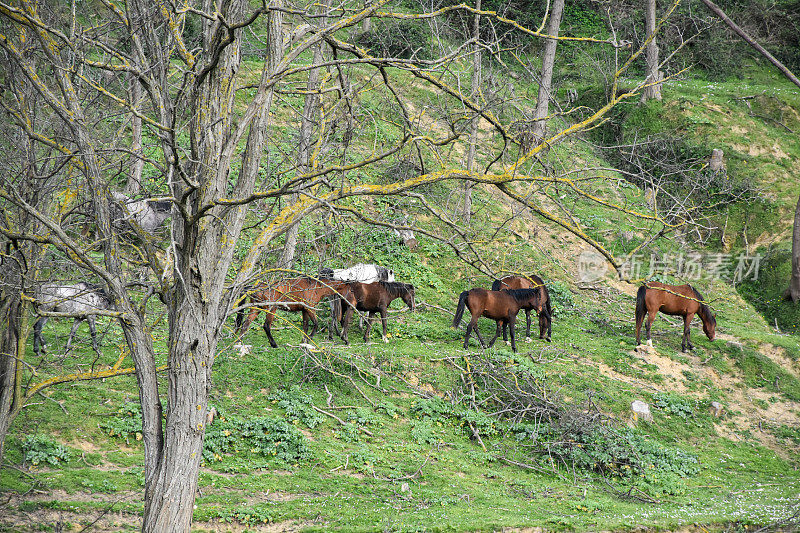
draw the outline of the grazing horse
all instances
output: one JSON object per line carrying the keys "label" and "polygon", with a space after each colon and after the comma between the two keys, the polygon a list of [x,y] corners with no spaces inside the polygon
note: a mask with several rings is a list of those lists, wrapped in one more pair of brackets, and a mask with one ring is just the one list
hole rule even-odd
{"label": "grazing horse", "polygon": [[111,192],[111,198],[120,205],[112,204],[112,211],[111,215],[114,226],[119,229],[124,229],[124,222],[134,222],[146,233],[152,233],[161,226],[166,219],[171,215],[172,202],[164,200],[134,200],[122,193],[118,192]]}
{"label": "grazing horse", "polygon": [[357,264],[351,267],[343,269],[322,268],[320,272],[320,278],[347,281],[355,281],[365,283],[372,283],[380,281],[395,282],[394,272],[389,268],[374,264]]}
{"label": "grazing horse", "polygon": [[495,320],[497,324],[496,332],[488,347],[492,346],[501,333],[501,326],[508,325],[511,333],[511,343],[513,351],[516,352],[515,335],[514,328],[518,312],[526,306],[536,307],[540,298],[540,292],[536,289],[525,289],[490,291],[480,288],[474,288],[460,294],[459,300],[452,327],[458,327],[461,321],[465,307],[469,309],[472,317],[467,327],[465,336],[464,349],[467,349],[469,337],[473,330],[476,334],[482,347],[487,348],[477,327],[478,319],[482,316]]}
{"label": "grazing horse", "polygon": [[[539,291],[539,297],[536,306],[530,306],[522,307],[526,315],[527,328],[526,329],[526,338],[530,339],[531,314],[531,310],[535,310],[538,316],[540,333],[539,338],[551,341],[552,317],[551,303],[548,291],[542,279],[538,275],[522,276],[518,276],[510,275],[494,281],[491,290],[494,291],[514,289],[535,289]],[[507,340],[506,326],[503,326],[503,339]]]}
{"label": "grazing horse", "polygon": [[[260,311],[264,311],[266,317],[263,328],[271,345],[274,349],[277,345],[271,333],[271,327],[277,309],[293,312],[302,312],[303,320],[303,332],[310,340],[316,332],[318,327],[315,307],[322,298],[337,294],[346,300],[351,306],[356,304],[350,287],[347,282],[335,280],[319,280],[307,277],[286,279],[275,285],[261,284],[248,290],[246,295],[250,298],[251,308],[245,319],[245,308],[238,310],[236,320],[237,334],[241,336],[246,332],[252,322]],[[346,331],[342,331],[342,338],[345,343],[349,344]],[[308,323],[313,321],[313,329],[309,335],[308,331]]]}
{"label": "grazing horse", "polygon": [[[383,331],[383,341],[388,343],[387,334],[387,308],[394,299],[401,298],[412,312],[415,310],[415,289],[413,285],[404,283],[379,281],[374,283],[349,282],[355,301],[355,311],[368,313],[367,322],[364,332],[364,342],[368,342],[373,318],[376,313],[380,313]],[[335,328],[336,317],[341,321],[343,331],[348,328],[354,311],[353,306],[348,305],[346,309],[342,309],[340,299],[336,298],[333,314],[333,323]]]}
{"label": "grazing horse", "polygon": [[[92,311],[112,309],[113,305],[104,289],[96,285],[85,282],[80,282],[72,285],[66,285],[54,283],[45,283],[39,286],[36,292],[36,306],[39,311],[66,313],[73,314],[75,318],[66,344],[65,353],[69,353],[73,338],[81,322],[86,320],[89,324],[94,351],[99,353],[96,335],[96,318]],[[42,316],[34,323],[34,352],[38,357],[41,352],[46,352],[46,343],[42,331],[49,317]]]}
{"label": "grazing horse", "polygon": [[651,325],[659,311],[669,315],[680,315],[684,317],[684,329],[682,341],[682,353],[694,348],[690,341],[690,325],[695,313],[701,318],[704,332],[711,341],[715,338],[716,319],[710,308],[705,304],[703,298],[698,291],[689,285],[673,286],[655,282],[649,282],[638,289],[636,301],[636,342],[638,347],[640,341],[641,325],[647,314],[646,330],[647,342],[652,346],[650,334]]}

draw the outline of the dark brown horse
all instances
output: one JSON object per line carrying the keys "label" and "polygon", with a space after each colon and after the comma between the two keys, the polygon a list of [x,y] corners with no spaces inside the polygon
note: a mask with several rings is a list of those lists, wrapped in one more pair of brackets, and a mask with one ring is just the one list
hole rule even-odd
{"label": "dark brown horse", "polygon": [[650,334],[651,325],[659,311],[669,315],[679,315],[684,317],[684,329],[682,341],[682,351],[691,350],[695,347],[690,343],[690,325],[695,313],[701,318],[704,332],[711,341],[715,338],[716,319],[710,308],[705,304],[703,298],[698,291],[689,285],[673,286],[655,282],[649,282],[638,289],[636,303],[636,339],[637,347],[640,343],[641,325],[647,314],[646,335],[648,344],[652,345]]}
{"label": "dark brown horse", "polygon": [[460,293],[459,301],[452,327],[458,327],[461,321],[465,307],[469,309],[472,317],[467,327],[463,349],[467,349],[470,334],[474,330],[483,348],[486,346],[477,327],[477,321],[482,316],[495,320],[497,324],[496,332],[488,347],[492,346],[501,333],[501,326],[508,325],[511,333],[511,343],[513,351],[516,352],[515,335],[514,328],[518,312],[526,306],[538,306],[537,302],[540,297],[539,291],[535,289],[527,289],[491,291],[480,288],[476,288]]}
{"label": "dark brown horse", "polygon": [[[239,309],[236,319],[237,335],[243,335],[261,310],[265,313],[265,321],[263,327],[270,344],[273,348],[278,346],[271,334],[271,327],[277,309],[293,312],[302,312],[303,318],[303,332],[310,340],[319,328],[315,308],[322,298],[336,294],[343,298],[352,305],[357,304],[348,283],[336,280],[319,280],[307,277],[302,277],[284,280],[274,285],[261,284],[247,291],[251,306],[246,318],[244,317],[246,309]],[[341,335],[345,343],[349,343],[345,329]],[[312,332],[308,334],[308,327],[309,322],[313,323]]]}
{"label": "dark brown horse", "polygon": [[400,297],[411,311],[415,311],[415,290],[413,285],[404,283],[379,281],[372,283],[350,282],[349,285],[355,300],[355,306],[348,305],[344,308],[341,307],[341,300],[337,298],[337,306],[333,311],[333,319],[338,318],[341,322],[343,331],[347,331],[354,311],[368,313],[366,326],[364,330],[364,341],[368,342],[373,318],[376,313],[380,313],[383,330],[383,341],[388,343],[387,334],[387,310],[390,303]]}
{"label": "dark brown horse", "polygon": [[[534,289],[539,291],[539,298],[535,306],[529,306],[523,307],[526,315],[526,338],[530,338],[531,314],[531,310],[536,311],[538,317],[540,334],[539,338],[551,341],[552,317],[552,312],[549,293],[542,279],[538,275],[522,276],[510,275],[494,281],[491,291],[515,289]],[[503,338],[507,341],[507,329],[504,325],[503,330]]]}

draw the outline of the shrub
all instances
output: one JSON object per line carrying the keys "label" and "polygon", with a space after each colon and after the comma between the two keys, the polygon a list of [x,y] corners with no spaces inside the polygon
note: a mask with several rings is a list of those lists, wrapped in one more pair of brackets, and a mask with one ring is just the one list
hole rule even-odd
{"label": "shrub", "polygon": [[57,466],[60,461],[67,461],[70,455],[66,447],[47,436],[39,435],[29,435],[22,443],[21,447],[23,452],[25,462],[35,466],[45,462],[53,466]]}

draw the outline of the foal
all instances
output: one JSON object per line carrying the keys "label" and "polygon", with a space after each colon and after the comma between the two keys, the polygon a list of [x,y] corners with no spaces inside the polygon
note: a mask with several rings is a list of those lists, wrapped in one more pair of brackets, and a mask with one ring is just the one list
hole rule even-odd
{"label": "foal", "polygon": [[478,319],[482,316],[495,320],[497,324],[496,332],[488,347],[491,347],[499,336],[501,331],[501,327],[508,325],[511,333],[511,343],[513,351],[516,352],[515,335],[514,328],[518,312],[526,306],[536,307],[541,294],[535,289],[525,289],[494,291],[490,291],[480,288],[474,288],[460,294],[459,301],[452,326],[457,328],[461,321],[465,307],[469,309],[472,317],[467,327],[465,336],[464,349],[467,349],[470,334],[474,330],[483,348],[487,347],[477,327]]}
{"label": "foal", "polygon": [[641,325],[647,314],[646,335],[648,344],[652,346],[650,335],[651,325],[659,311],[669,315],[679,315],[684,317],[684,329],[682,341],[682,353],[694,348],[690,341],[690,325],[695,313],[702,319],[704,333],[713,341],[715,334],[716,320],[710,308],[705,304],[702,296],[690,285],[673,286],[655,282],[649,282],[638,289],[636,303],[636,345],[640,344]]}

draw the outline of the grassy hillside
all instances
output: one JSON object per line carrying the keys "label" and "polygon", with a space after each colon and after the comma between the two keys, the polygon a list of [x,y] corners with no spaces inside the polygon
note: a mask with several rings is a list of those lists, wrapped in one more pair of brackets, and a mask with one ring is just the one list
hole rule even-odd
{"label": "grassy hillside", "polygon": [[[418,310],[413,314],[394,302],[386,345],[373,328],[373,343],[365,344],[354,326],[349,347],[316,338],[317,344],[302,347],[298,316],[280,315],[275,336],[280,347],[272,350],[257,325],[241,340],[228,331],[214,367],[213,403],[218,417],[208,426],[194,526],[197,531],[262,531],[338,529],[349,531],[410,530],[490,531],[505,528],[590,531],[635,529],[738,531],[754,526],[775,526],[796,515],[800,488],[800,344],[796,336],[779,333],[742,296],[747,290],[715,279],[696,283],[717,313],[718,337],[712,343],[694,328],[695,353],[680,354],[681,324],[663,316],[653,325],[655,352],[636,350],[633,334],[634,285],[617,282],[611,274],[592,286],[578,285],[576,259],[585,246],[575,238],[530,215],[487,188],[477,188],[474,226],[487,234],[476,245],[497,271],[537,272],[547,280],[555,308],[552,343],[520,340],[516,355],[501,340],[490,350],[462,349],[464,329],[450,328],[459,291],[492,282],[456,258],[445,245],[421,235],[413,252],[383,232],[356,227],[337,233],[331,266],[370,260],[392,267],[400,280],[416,284]],[[16,419],[0,481],[5,500],[0,525],[4,530],[80,530],[91,523],[99,530],[136,530],[142,507],[143,472],[136,387],[133,377],[50,388]],[[699,150],[724,145],[731,179],[748,179],[762,188],[762,204],[732,207],[727,214],[734,237],[728,248],[784,241],[788,210],[797,194],[798,138],[782,134],[776,120],[795,130],[800,100],[787,86],[757,70],[747,85],[684,80],[669,87],[663,103],[626,110],[628,128],[682,129]],[[70,324],[52,319],[47,330],[56,354],[32,360],[41,378],[61,367],[75,370],[112,364],[125,343],[116,324],[101,318],[103,354],[95,358],[83,328],[74,354],[58,357]],[[564,195],[595,239],[620,252],[627,246],[622,233],[641,230],[631,218]],[[606,165],[601,154],[583,142],[555,146],[547,158],[554,165]],[[625,181],[598,186],[597,193],[645,209],[645,193]],[[637,399],[649,404],[654,420],[634,419],[629,406]],[[166,328],[162,321],[153,329],[157,350],[164,357]],[[408,204],[420,227],[436,228],[436,223]],[[653,243],[654,251],[676,250],[678,243],[665,238]],[[380,96],[365,95],[361,103],[380,114]],[[390,209],[381,199],[362,200],[364,210]],[[298,264],[314,273],[315,257],[307,252]],[[781,280],[765,275],[764,295]],[[495,324],[481,320],[481,332],[491,336]],[[710,413],[712,401],[723,405],[721,416]],[[442,184],[440,198],[458,194]],[[302,229],[311,237],[318,230],[310,225]],[[708,242],[712,252],[724,244]]]}

